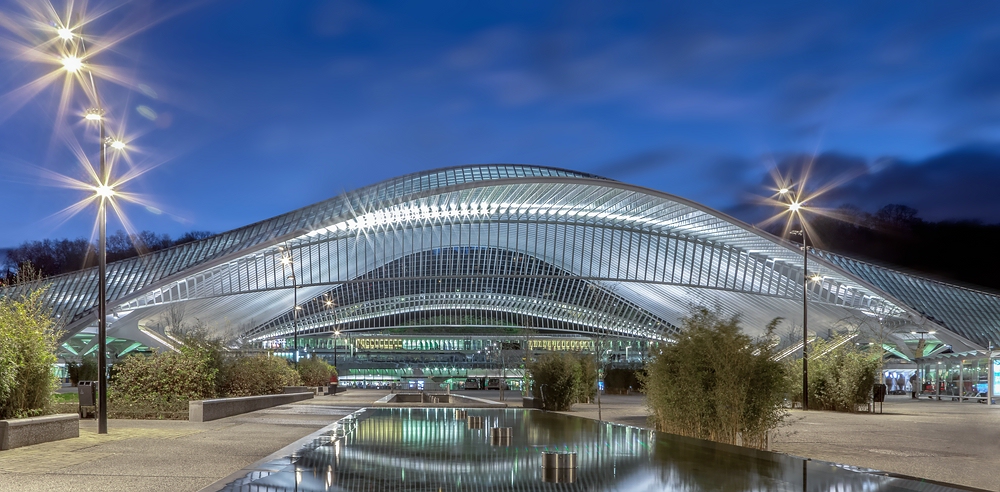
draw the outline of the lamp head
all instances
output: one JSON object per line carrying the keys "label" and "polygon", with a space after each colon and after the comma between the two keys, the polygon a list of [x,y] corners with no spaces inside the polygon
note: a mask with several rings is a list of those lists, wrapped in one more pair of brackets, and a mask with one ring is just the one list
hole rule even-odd
{"label": "lamp head", "polygon": [[71,29],[66,27],[62,27],[57,29],[57,33],[58,37],[64,40],[68,41],[73,39],[74,35]]}
{"label": "lamp head", "polygon": [[794,212],[798,212],[801,208],[801,203],[797,202],[798,201],[794,201],[788,205],[788,207],[789,211]]}
{"label": "lamp head", "polygon": [[63,66],[67,71],[71,73],[75,73],[80,70],[83,66],[83,61],[78,56],[68,55],[61,58],[60,61]]}
{"label": "lamp head", "polygon": [[106,184],[95,187],[95,194],[103,198],[112,198],[115,194],[113,187],[109,185]]}
{"label": "lamp head", "polygon": [[104,113],[103,109],[97,108],[91,108],[86,110],[85,115],[85,119],[89,121],[100,121],[103,119]]}

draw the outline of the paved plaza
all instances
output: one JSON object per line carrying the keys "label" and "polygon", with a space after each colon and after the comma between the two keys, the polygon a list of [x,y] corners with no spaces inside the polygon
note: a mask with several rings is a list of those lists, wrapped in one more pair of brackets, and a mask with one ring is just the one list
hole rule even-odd
{"label": "paved plaza", "polygon": [[[912,400],[907,396],[888,396],[882,414],[851,414],[821,411],[792,410],[785,424],[776,433],[771,446],[772,451],[803,457],[845,464],[994,491],[1000,491],[1000,469],[997,465],[1000,454],[1000,406],[988,406],[971,402],[961,403],[949,401]],[[642,396],[609,396],[602,397],[602,418],[619,423],[643,426],[648,416]],[[577,404],[569,414],[597,419],[597,404]]]}
{"label": "paved plaza", "polygon": [[[64,490],[110,491],[178,490],[195,492],[260,460],[387,394],[384,390],[354,390],[335,396],[326,396],[211,422],[110,420],[108,435],[96,435],[96,421],[81,420],[81,437],[0,452],[0,490],[35,491]],[[1000,406],[890,397],[882,415],[792,411],[786,424],[778,431],[771,449],[788,454],[870,468],[1000,492],[1000,468],[996,467],[1000,428]],[[601,416],[606,420],[636,426],[646,425],[647,414],[642,395],[606,395],[602,397]],[[597,419],[597,404],[579,404],[566,414]],[[469,391],[470,396],[499,400],[498,391]],[[506,404],[519,407],[519,393],[507,392]]]}

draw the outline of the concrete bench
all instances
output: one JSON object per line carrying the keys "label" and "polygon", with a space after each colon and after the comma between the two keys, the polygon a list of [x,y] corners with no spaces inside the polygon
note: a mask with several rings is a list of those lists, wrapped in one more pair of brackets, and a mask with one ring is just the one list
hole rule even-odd
{"label": "concrete bench", "polygon": [[254,411],[313,398],[314,394],[310,391],[293,393],[216,399],[208,400],[195,400],[189,402],[189,420],[193,422],[205,422]]}
{"label": "concrete bench", "polygon": [[79,437],[79,414],[57,414],[44,416],[20,419],[0,420],[0,450],[6,450],[24,446],[65,439]]}

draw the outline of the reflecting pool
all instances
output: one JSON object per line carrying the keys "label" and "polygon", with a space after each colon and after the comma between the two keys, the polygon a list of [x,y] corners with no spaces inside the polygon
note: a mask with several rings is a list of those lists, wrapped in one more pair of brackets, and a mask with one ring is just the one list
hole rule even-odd
{"label": "reflecting pool", "polygon": [[[263,464],[221,489],[231,491],[441,491],[460,490],[503,491],[663,491],[947,491],[968,489],[890,476],[883,473],[669,435],[648,430],[541,411],[519,409],[383,408],[362,410],[342,420],[289,455]],[[549,452],[576,453],[576,469],[542,468],[542,454]],[[510,427],[510,439],[497,439],[491,429]]]}

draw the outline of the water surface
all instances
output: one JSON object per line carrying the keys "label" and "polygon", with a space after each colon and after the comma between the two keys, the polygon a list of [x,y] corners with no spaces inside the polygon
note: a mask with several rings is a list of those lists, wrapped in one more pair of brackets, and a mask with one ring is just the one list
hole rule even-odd
{"label": "water surface", "polygon": [[[222,489],[229,491],[440,491],[463,490],[488,491],[859,491],[944,491],[971,490],[891,476],[878,472],[653,432],[645,429],[533,410],[515,409],[467,409],[468,416],[482,417],[482,428],[471,427],[468,420],[457,418],[454,408],[381,408],[362,410],[342,420],[292,454],[264,464]],[[541,466],[542,452],[576,452],[578,468],[573,472],[547,473]],[[491,442],[490,428],[511,427],[510,443]]]}

